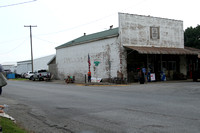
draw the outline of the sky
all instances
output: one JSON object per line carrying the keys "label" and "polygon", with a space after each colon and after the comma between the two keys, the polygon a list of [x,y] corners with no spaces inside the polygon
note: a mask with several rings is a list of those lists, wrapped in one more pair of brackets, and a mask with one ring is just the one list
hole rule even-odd
{"label": "sky", "polygon": [[0,64],[10,63],[22,61],[31,60],[30,27],[23,27],[26,25],[33,25],[38,27],[32,27],[32,35],[33,57],[34,59],[54,54],[56,54],[55,46],[56,47],[81,36],[85,33],[90,34],[106,30],[113,24],[113,28],[118,27],[118,12],[125,13],[134,14],[173,19],[183,21],[184,28],[183,30],[189,27],[195,27],[200,24],[199,11],[200,0],[127,0],[83,0],[74,0],[70,1],[64,0],[0,0]]}

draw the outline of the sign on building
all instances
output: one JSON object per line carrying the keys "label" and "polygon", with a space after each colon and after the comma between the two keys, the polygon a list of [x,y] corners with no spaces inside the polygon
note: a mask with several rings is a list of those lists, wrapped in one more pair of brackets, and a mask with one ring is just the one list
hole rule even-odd
{"label": "sign on building", "polygon": [[159,27],[150,27],[150,33],[151,39],[159,39],[160,36],[159,35],[160,31],[159,33]]}

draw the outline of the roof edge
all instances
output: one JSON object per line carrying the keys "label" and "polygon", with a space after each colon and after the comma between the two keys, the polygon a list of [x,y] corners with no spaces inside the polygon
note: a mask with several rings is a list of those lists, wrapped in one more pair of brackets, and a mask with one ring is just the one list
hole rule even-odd
{"label": "roof edge", "polygon": [[[65,46],[62,46],[62,45],[55,48],[56,50],[59,49],[72,46],[78,45],[86,43],[94,42],[100,40],[107,39],[119,36],[119,32],[118,34],[110,36],[99,38],[91,40],[81,42],[77,43],[73,43]],[[63,43],[63,45],[64,45],[64,44]]]}
{"label": "roof edge", "polygon": [[[102,31],[87,35],[79,37],[73,40],[63,44],[57,47],[55,47],[56,50],[59,49],[72,46],[78,45],[82,44],[96,41],[106,39],[115,37],[119,36],[119,30],[118,30],[119,28],[118,27],[111,29]],[[107,35],[102,35],[102,34],[106,34]],[[96,36],[98,37],[95,37]]]}

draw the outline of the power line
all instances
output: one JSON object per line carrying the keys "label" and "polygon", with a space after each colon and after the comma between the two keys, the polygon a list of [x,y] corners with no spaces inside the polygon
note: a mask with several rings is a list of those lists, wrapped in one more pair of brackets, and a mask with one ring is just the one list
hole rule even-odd
{"label": "power line", "polygon": [[0,46],[6,43],[8,43],[20,40],[24,39],[26,37],[22,37],[20,38],[9,40],[4,41],[0,42]]}
{"label": "power line", "polygon": [[19,3],[12,4],[0,6],[0,8],[6,7],[19,5],[24,4],[25,4],[37,1],[38,0],[34,0],[30,1],[27,1]]}
{"label": "power line", "polygon": [[[95,23],[96,23],[110,17],[115,15],[117,13],[115,12],[112,13],[108,15],[97,19],[86,23],[75,26],[70,28],[58,31],[48,33],[40,34],[36,35],[39,36],[44,36],[53,34],[57,34],[62,32],[66,32],[72,30],[85,26]],[[134,7],[139,5],[146,1],[147,1],[149,0],[144,0],[142,1],[141,1],[137,3],[136,4],[131,6],[124,9],[122,10],[127,10]]]}
{"label": "power line", "polygon": [[0,55],[8,54],[18,48],[22,45],[24,44],[24,42],[28,39],[23,40],[19,45],[18,45],[14,48],[9,51],[4,53],[0,53]]}
{"label": "power line", "polygon": [[50,43],[53,47],[54,45],[51,44],[61,44],[57,42],[58,43],[50,41],[44,39],[38,38],[40,37],[32,36],[35,38],[42,41]]}

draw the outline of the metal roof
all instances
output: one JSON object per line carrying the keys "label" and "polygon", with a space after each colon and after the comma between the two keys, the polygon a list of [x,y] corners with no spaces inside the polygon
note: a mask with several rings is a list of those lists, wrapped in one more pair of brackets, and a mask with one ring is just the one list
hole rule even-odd
{"label": "metal roof", "polygon": [[185,47],[185,49],[192,51],[198,54],[198,58],[200,58],[200,49],[189,47]]}
{"label": "metal roof", "polygon": [[142,47],[136,46],[123,46],[126,48],[131,49],[138,52],[138,53],[143,54],[169,54],[184,55],[196,55],[198,54],[194,52],[183,48],[176,48],[160,47],[144,47],[140,46]]}
{"label": "metal roof", "polygon": [[76,45],[90,42],[99,40],[104,39],[105,39],[118,36],[119,35],[118,28],[112,28],[114,29],[105,30],[107,31],[98,32],[93,34],[85,35],[71,41],[57,47],[55,48],[58,49],[64,48],[66,47]]}

